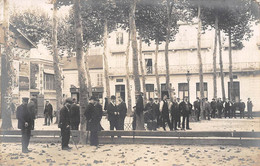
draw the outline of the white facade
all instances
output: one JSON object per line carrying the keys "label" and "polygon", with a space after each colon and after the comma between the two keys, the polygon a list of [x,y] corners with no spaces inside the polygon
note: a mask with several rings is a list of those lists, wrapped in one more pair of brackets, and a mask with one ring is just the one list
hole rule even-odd
{"label": "white facade", "polygon": [[[187,83],[186,73],[190,70],[191,76],[189,85],[190,95],[190,100],[193,102],[196,98],[196,83],[199,83],[199,67],[197,55],[197,34],[196,25],[188,25],[182,24],[180,28],[179,32],[176,36],[176,40],[171,42],[169,45],[169,58],[170,78],[170,82],[175,90],[176,96],[182,98],[180,90],[181,83]],[[253,110],[260,111],[260,102],[256,102],[260,100],[260,25],[256,26],[253,26],[253,35],[249,41],[244,41],[243,43],[245,47],[240,50],[232,50],[233,60],[233,69],[234,81],[237,86],[238,83],[238,97],[244,101],[249,97],[252,99],[254,106]],[[110,33],[110,37],[108,40],[108,61],[110,81],[110,88],[111,94],[119,95],[118,91],[124,91],[125,95],[125,100],[127,103],[127,97],[125,77],[126,71],[125,58],[125,54],[128,38],[128,33],[121,30]],[[202,36],[202,48],[201,52],[203,65],[204,81],[207,85],[207,96],[210,101],[213,97],[213,64],[214,29],[211,31],[206,31]],[[154,71],[155,49],[155,44],[153,43],[149,46],[143,43],[143,61],[145,72],[147,59],[151,59],[152,63],[152,73],[148,74],[146,72],[146,84],[154,84],[154,91],[156,91],[156,83]],[[225,92],[227,98],[228,96],[229,69],[228,48],[227,37],[224,37],[222,54],[223,58],[223,63],[225,86]],[[165,43],[163,43],[159,46],[158,67],[160,78],[160,84],[165,84],[166,79],[165,75],[166,71],[165,66],[165,58],[164,53]],[[219,71],[219,54],[217,50],[217,96],[222,98],[221,85],[221,81]],[[133,77],[130,77],[130,86],[133,105],[134,103],[134,86]],[[131,76],[132,74],[132,55],[130,51],[129,65]],[[118,42],[118,33],[122,33],[123,37],[122,42]],[[118,87],[120,85],[125,86],[124,90]],[[152,92],[151,98],[154,96],[154,92]],[[116,91],[116,85],[118,89]],[[141,75],[140,69],[139,74]]]}

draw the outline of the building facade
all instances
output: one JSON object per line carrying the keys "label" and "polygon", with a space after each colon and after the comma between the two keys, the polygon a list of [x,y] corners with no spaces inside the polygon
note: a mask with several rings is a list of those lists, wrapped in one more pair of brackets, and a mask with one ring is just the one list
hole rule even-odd
{"label": "building facade", "polygon": [[[197,25],[193,25],[181,24],[176,39],[169,44],[169,56],[170,82],[176,97],[183,99],[183,97],[189,97],[192,102],[198,97],[200,96],[199,87],[199,65],[197,55]],[[233,63],[234,92],[236,100],[241,99],[246,102],[247,98],[251,98],[254,104],[254,110],[260,111],[260,103],[256,102],[260,99],[260,25],[257,26],[253,26],[253,36],[247,41],[243,41],[244,47],[243,49],[232,49]],[[126,73],[125,54],[128,38],[128,33],[119,29],[116,31],[111,33],[108,42],[108,58],[110,89],[111,93],[117,96],[121,95],[127,103],[127,91],[125,77]],[[203,67],[204,87],[204,94],[210,101],[213,97],[213,58],[214,36],[214,30],[207,30],[201,37],[201,51]],[[155,44],[148,45],[144,43],[142,44],[143,64],[145,71],[146,92],[148,98],[152,98],[159,95],[158,94],[154,69],[155,53]],[[225,94],[227,99],[230,96],[228,44],[226,35],[222,34],[222,48]],[[159,45],[158,64],[158,68],[161,91],[161,96],[168,93],[165,86],[166,80],[166,72],[164,51],[165,47],[164,43]],[[134,88],[132,60],[132,54],[130,53],[129,61],[130,75],[130,87],[133,105],[134,103]],[[217,52],[217,96],[222,98],[220,71],[219,59],[219,55]],[[186,76],[189,71],[190,75],[189,84]],[[140,70],[139,69],[140,79],[142,79]]]}
{"label": "building facade", "polygon": [[[62,60],[63,65],[64,63],[63,72],[63,82],[64,80],[63,89],[63,94],[65,98],[68,97],[75,98],[78,102],[79,100],[79,93],[78,70],[77,66],[76,57],[72,57],[66,58],[65,56]],[[88,57],[89,68],[91,80],[92,91],[92,95],[100,99],[100,102],[103,103],[103,75],[103,61],[102,54],[95,52],[94,48],[91,53]]]}

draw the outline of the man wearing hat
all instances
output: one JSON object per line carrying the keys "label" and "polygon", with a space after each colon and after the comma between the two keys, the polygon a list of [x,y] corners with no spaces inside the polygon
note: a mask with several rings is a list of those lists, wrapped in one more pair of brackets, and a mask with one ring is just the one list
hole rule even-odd
{"label": "man wearing hat", "polygon": [[18,129],[21,129],[22,137],[22,151],[23,153],[27,153],[31,151],[27,149],[29,148],[28,147],[31,133],[32,121],[31,117],[28,110],[27,106],[29,98],[22,98],[22,103],[21,105],[17,107],[17,114],[16,114],[18,121]]}
{"label": "man wearing hat", "polygon": [[93,146],[97,146],[99,145],[98,136],[98,131],[101,131],[101,127],[100,122],[102,118],[102,114],[103,114],[101,103],[100,105],[99,100],[100,99],[94,98],[95,102],[94,100],[94,108],[92,113],[90,114],[86,114],[91,116],[87,118],[89,122],[90,138],[90,145]]}
{"label": "man wearing hat", "polygon": [[152,109],[156,116],[157,124],[157,128],[159,128],[161,124],[160,119],[160,114],[159,105],[159,101],[157,97],[153,99],[155,100],[154,101],[152,105]]}
{"label": "man wearing hat", "polygon": [[69,144],[70,134],[70,110],[71,106],[73,103],[71,99],[69,98],[68,97],[65,101],[65,103],[63,107],[61,108],[60,113],[60,121],[58,126],[61,130],[62,142],[62,150],[67,150],[72,149],[67,145]]}
{"label": "man wearing hat", "polygon": [[118,103],[117,108],[119,112],[119,117],[118,126],[119,130],[124,130],[124,123],[127,112],[127,109],[126,104],[120,96],[118,98]]}
{"label": "man wearing hat", "polygon": [[92,95],[89,99],[89,101],[84,113],[85,116],[87,121],[86,126],[87,124],[86,128],[88,132],[90,130],[90,126],[89,121],[91,118],[93,111],[94,113],[94,107],[96,106],[94,106],[96,98],[93,96]]}
{"label": "man wearing hat", "polygon": [[119,113],[119,112],[116,105],[116,98],[113,94],[111,97],[111,101],[108,105],[107,107],[108,119],[110,123],[110,130],[114,130],[114,127],[117,131],[118,129]]}
{"label": "man wearing hat", "polygon": [[48,125],[49,127],[51,119],[53,111],[53,108],[49,101],[50,100],[47,100],[45,106],[44,113],[45,117],[45,121],[44,125]]}
{"label": "man wearing hat", "polygon": [[212,118],[216,118],[217,107],[217,103],[214,97],[211,102],[211,106],[212,112],[211,116]]}
{"label": "man wearing hat", "polygon": [[201,109],[200,108],[200,100],[198,96],[196,99],[196,102],[195,100],[193,104],[194,106],[195,113],[196,115],[197,121],[199,121]]}
{"label": "man wearing hat", "polygon": [[77,130],[79,129],[80,117],[80,108],[77,104],[77,102],[75,98],[73,98],[73,104],[71,106],[70,117],[71,123],[70,121],[71,125],[71,130]]}
{"label": "man wearing hat", "polygon": [[28,111],[31,117],[32,121],[32,128],[30,129],[34,130],[34,124],[36,123],[34,123],[36,116],[37,112],[36,103],[36,99],[35,98],[31,98],[30,101],[27,106],[28,107]]}

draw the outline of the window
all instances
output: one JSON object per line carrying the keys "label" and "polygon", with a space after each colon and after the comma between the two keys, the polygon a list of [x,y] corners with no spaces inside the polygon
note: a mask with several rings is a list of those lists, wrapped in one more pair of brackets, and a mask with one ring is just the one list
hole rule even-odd
{"label": "window", "polygon": [[152,98],[154,98],[154,84],[146,84],[146,93],[147,99]]}
{"label": "window", "polygon": [[[238,82],[233,82],[233,96],[234,96],[233,98],[237,103],[240,99],[240,83]],[[231,95],[230,82],[228,82],[228,95],[229,99],[231,99]]]}
{"label": "window", "polygon": [[161,98],[162,100],[164,95],[165,95],[169,96],[168,92],[167,88],[168,89],[166,86],[166,84],[161,84]]}
{"label": "window", "polygon": [[115,86],[116,90],[116,94],[115,95],[117,99],[120,95],[121,97],[125,102],[125,85],[117,85]]}
{"label": "window", "polygon": [[117,32],[116,35],[116,44],[119,45],[123,45],[123,33],[121,32]]}
{"label": "window", "polygon": [[146,73],[148,74],[152,74],[153,72],[153,70],[152,65],[153,67],[152,63],[152,59],[145,59],[146,69]]}
{"label": "window", "polygon": [[178,86],[178,97],[182,100],[186,97],[188,97],[188,83],[179,83]]}
{"label": "window", "polygon": [[[200,83],[196,83],[196,97],[200,97]],[[207,97],[208,99],[208,92],[207,83],[204,82],[204,97]]]}
{"label": "window", "polygon": [[97,86],[102,86],[103,84],[103,79],[102,74],[97,74]]}
{"label": "window", "polygon": [[55,90],[54,85],[54,75],[52,74],[48,74],[44,73],[44,89],[47,90]]}

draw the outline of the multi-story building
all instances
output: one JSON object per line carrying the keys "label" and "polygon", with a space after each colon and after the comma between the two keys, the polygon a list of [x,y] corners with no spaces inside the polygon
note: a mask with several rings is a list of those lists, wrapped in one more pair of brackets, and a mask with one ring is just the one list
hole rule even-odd
{"label": "multi-story building", "polygon": [[[65,56],[62,60],[63,65],[64,63],[63,72],[63,91],[64,97],[71,97],[77,99],[78,102],[79,100],[79,91],[78,74],[78,70],[77,66],[76,57],[72,57],[66,58]],[[103,99],[103,63],[102,54],[97,50],[93,49],[88,57],[89,68],[91,80],[92,91],[92,95],[98,98],[99,98],[101,103],[103,102],[102,97]]]}
{"label": "multi-story building", "polygon": [[[199,96],[199,65],[197,55],[197,24],[193,25],[181,24],[177,35],[175,41],[170,42],[169,47],[169,56],[170,82],[172,87],[175,91],[175,96],[180,98],[187,97],[189,93],[190,101],[194,101]],[[260,110],[260,103],[257,102],[260,98],[260,25],[256,26],[253,26],[253,36],[247,41],[243,41],[244,47],[243,49],[232,49],[233,63],[234,93],[236,99],[241,99],[245,102],[249,96],[254,104],[254,110]],[[111,94],[120,95],[127,101],[125,75],[126,75],[125,54],[128,38],[128,33],[119,29],[110,34],[110,38],[108,40],[108,62]],[[213,97],[213,58],[214,36],[214,30],[207,30],[201,37],[201,51],[203,67],[204,89],[205,97],[208,97],[210,101]],[[155,44],[148,45],[143,42],[142,46],[143,62],[145,73],[146,91],[148,98],[153,98],[157,92],[156,80],[154,71],[155,51]],[[228,47],[227,36],[223,35],[222,42],[223,50],[223,59],[224,81],[226,98],[230,96],[229,67]],[[161,91],[161,95],[168,93],[165,86],[166,80],[165,53],[164,54],[165,44],[163,43],[159,46],[158,63],[159,76]],[[130,75],[130,87],[133,105],[134,103],[134,84],[133,79],[132,54],[130,53],[129,61]],[[219,54],[217,54],[217,96],[222,98],[219,60]],[[188,71],[190,74],[189,84],[188,85],[187,75]],[[140,70],[139,69],[140,79],[142,79]]]}

